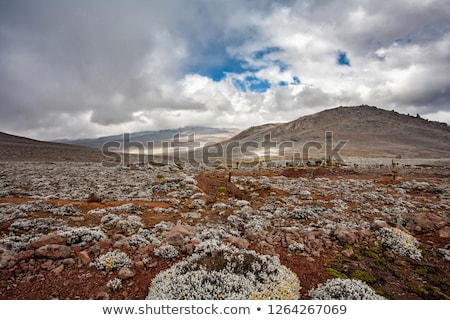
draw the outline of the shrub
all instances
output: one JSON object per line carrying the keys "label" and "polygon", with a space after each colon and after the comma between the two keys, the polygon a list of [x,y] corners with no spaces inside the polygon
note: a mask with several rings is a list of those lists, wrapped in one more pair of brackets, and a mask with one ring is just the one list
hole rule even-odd
{"label": "shrub", "polygon": [[34,241],[40,238],[43,234],[30,234],[24,233],[19,236],[13,235],[8,236],[1,239],[0,240],[0,246],[3,246],[8,250],[16,252],[16,253],[27,249],[30,244]]}
{"label": "shrub", "polygon": [[133,263],[126,253],[116,250],[115,251],[109,252],[105,254],[100,256],[92,263],[97,269],[102,270],[109,271],[118,270],[124,267],[128,267]]}
{"label": "shrub", "polygon": [[67,204],[60,207],[56,208],[49,209],[50,212],[56,215],[67,216],[75,216],[82,215],[83,212],[76,208],[71,204]]}
{"label": "shrub", "polygon": [[122,280],[118,278],[113,278],[115,279],[109,280],[107,283],[107,287],[113,292],[115,292],[119,291],[122,287]]}
{"label": "shrub", "polygon": [[302,206],[293,210],[289,213],[289,217],[302,220],[315,219],[319,217],[319,215],[329,214],[330,210],[322,206],[312,206],[308,205],[306,206]]}
{"label": "shrub", "polygon": [[146,229],[140,228],[136,234],[132,235],[128,243],[132,246],[139,247],[143,247],[148,245],[152,245],[152,246],[161,244],[161,242],[150,230]]}
{"label": "shrub", "polygon": [[101,218],[101,223],[102,227],[106,229],[110,229],[119,228],[125,231],[126,234],[130,234],[134,233],[137,228],[143,226],[142,220],[139,216],[133,215],[128,215],[126,216],[113,214],[109,214]]}
{"label": "shrub", "polygon": [[411,258],[411,259],[420,260],[422,257],[421,251],[418,248],[419,243],[413,236],[399,229],[395,228],[389,228],[385,227],[378,230],[377,233],[377,237],[382,243],[382,244],[391,249],[393,253],[402,256],[407,256]]}
{"label": "shrub", "polygon": [[293,243],[288,246],[289,251],[298,252],[303,252],[305,249],[305,245],[302,243]]}
{"label": "shrub", "polygon": [[204,208],[206,204],[204,200],[198,199],[194,199],[190,205],[189,204],[189,209],[199,209]]}
{"label": "shrub", "polygon": [[45,231],[53,229],[56,229],[66,224],[63,220],[51,218],[43,218],[29,219],[23,218],[25,219],[18,219],[12,223],[8,229],[13,232],[28,231],[36,232]]}
{"label": "shrub", "polygon": [[316,288],[309,291],[309,296],[314,300],[383,300],[384,298],[378,294],[365,283],[359,280],[345,279],[336,278],[327,281],[323,284],[319,284]]}
{"label": "shrub", "polygon": [[198,245],[193,255],[178,263],[166,270],[161,272],[153,279],[147,299],[180,300],[188,299],[195,300],[249,299],[298,299],[300,287],[298,278],[294,273],[280,263],[279,258],[266,255],[260,255],[253,251],[245,250],[230,246],[225,246],[220,241],[210,240]]}
{"label": "shrub", "polygon": [[97,227],[93,228],[89,228],[82,226],[84,227],[71,228],[59,233],[62,235],[67,237],[67,245],[75,245],[84,246],[92,243],[97,242],[107,237],[105,233]]}
{"label": "shrub", "polygon": [[219,187],[218,188],[218,192],[221,194],[225,194],[227,190],[226,187],[221,186]]}
{"label": "shrub", "polygon": [[167,245],[163,245],[155,249],[154,252],[155,256],[161,257],[164,258],[174,258],[178,256],[179,254],[179,253],[175,247],[169,244],[165,244]]}

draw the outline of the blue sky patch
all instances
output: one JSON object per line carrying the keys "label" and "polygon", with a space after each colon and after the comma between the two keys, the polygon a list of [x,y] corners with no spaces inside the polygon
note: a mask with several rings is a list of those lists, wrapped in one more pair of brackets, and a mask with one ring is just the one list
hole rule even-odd
{"label": "blue sky patch", "polygon": [[300,79],[296,76],[294,76],[293,79],[294,80],[290,83],[293,85],[300,85],[301,83]]}
{"label": "blue sky patch", "polygon": [[237,89],[245,93],[247,90],[245,81],[244,81],[237,79],[233,78],[232,80],[233,84],[235,87]]}
{"label": "blue sky patch", "polygon": [[244,79],[246,80],[248,84],[248,88],[251,92],[255,92],[262,93],[267,91],[271,86],[270,82],[268,80],[264,79],[260,79],[254,76],[249,76]]}
{"label": "blue sky patch", "polygon": [[225,78],[227,73],[231,73],[240,74],[249,71],[258,71],[258,69],[250,66],[246,61],[239,59],[229,58],[216,65],[207,65],[209,64],[202,65],[198,65],[191,69],[190,71],[197,74],[208,77],[217,82],[221,81]]}
{"label": "blue sky patch", "polygon": [[245,92],[250,91],[250,92],[263,93],[267,91],[267,90],[271,88],[271,84],[268,79],[264,79],[256,78],[258,77],[251,75],[253,76],[248,76],[243,80],[238,79],[234,78],[232,80],[233,84],[237,90],[239,90],[245,93]]}
{"label": "blue sky patch", "polygon": [[253,55],[254,59],[261,59],[266,55],[276,52],[280,52],[283,50],[279,47],[269,47],[267,48],[262,50],[256,51]]}
{"label": "blue sky patch", "polygon": [[346,52],[340,51],[338,51],[337,62],[338,65],[344,65],[348,66],[352,65],[350,63],[349,57],[348,59]]}

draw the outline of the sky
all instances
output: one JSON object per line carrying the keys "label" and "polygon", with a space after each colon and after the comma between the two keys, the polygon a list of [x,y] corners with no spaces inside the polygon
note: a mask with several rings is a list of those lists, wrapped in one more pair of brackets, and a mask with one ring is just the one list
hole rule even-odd
{"label": "sky", "polygon": [[264,123],[292,121],[301,116],[336,107],[365,104],[450,124],[450,0],[397,0],[393,1],[333,0],[310,1],[234,0],[221,1],[211,0],[121,0],[0,0],[0,131],[43,140],[84,138],[150,130],[173,129],[189,126],[231,127],[243,129]]}

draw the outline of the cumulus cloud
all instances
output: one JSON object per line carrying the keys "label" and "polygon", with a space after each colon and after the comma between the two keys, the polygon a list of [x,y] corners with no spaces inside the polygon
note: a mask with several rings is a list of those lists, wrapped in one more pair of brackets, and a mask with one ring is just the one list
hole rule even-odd
{"label": "cumulus cloud", "polygon": [[160,1],[61,1],[47,0],[36,2],[19,0],[0,2],[0,130],[42,139],[89,137],[119,133],[125,131],[154,130],[192,125],[224,127],[237,126],[242,128],[267,122],[292,120],[302,115],[341,105],[369,104],[406,113],[418,113],[430,119],[449,123],[450,93],[450,4],[446,0],[380,2],[351,0],[345,1],[213,1],[199,0],[187,2],[178,0]]}

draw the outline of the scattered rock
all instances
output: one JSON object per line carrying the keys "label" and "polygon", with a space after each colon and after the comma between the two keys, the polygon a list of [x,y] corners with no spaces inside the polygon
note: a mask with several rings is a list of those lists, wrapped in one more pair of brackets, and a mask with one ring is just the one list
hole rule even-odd
{"label": "scattered rock", "polygon": [[231,236],[226,239],[226,241],[229,243],[241,249],[248,249],[249,245],[250,245],[249,241],[243,238]]}
{"label": "scattered rock", "polygon": [[145,263],[143,261],[139,261],[135,263],[136,269],[141,270],[145,269]]}
{"label": "scattered rock", "polygon": [[61,273],[64,269],[64,264],[62,264],[57,267],[51,270],[51,273],[54,275],[60,275]]}
{"label": "scattered rock", "polygon": [[4,248],[0,247],[0,269],[6,268],[10,268],[14,266],[16,264],[17,260],[17,254],[11,251]]}
{"label": "scattered rock", "polygon": [[45,235],[40,238],[37,240],[32,242],[29,247],[31,249],[37,249],[46,245],[54,244],[57,245],[65,245],[67,240],[66,237],[63,236],[59,234],[55,234],[53,233],[51,234]]}
{"label": "scattered rock", "polygon": [[171,245],[176,246],[182,246],[185,242],[185,237],[194,235],[194,228],[188,225],[184,225],[178,224],[173,227],[167,234],[164,241]]}
{"label": "scattered rock", "polygon": [[76,261],[72,258],[67,258],[62,261],[65,266],[69,266],[77,264],[76,263]]}
{"label": "scattered rock", "polygon": [[132,270],[127,267],[125,267],[120,269],[117,276],[119,279],[126,280],[131,278],[135,276],[135,274]]}
{"label": "scattered rock", "polygon": [[48,270],[50,270],[54,268],[54,266],[53,261],[49,259],[50,260],[47,260],[41,264],[41,269]]}
{"label": "scattered rock", "polygon": [[26,250],[26,251],[21,251],[17,256],[17,258],[20,262],[20,260],[28,260],[34,257],[35,250]]}
{"label": "scattered rock", "polygon": [[433,231],[445,226],[448,223],[443,218],[433,213],[429,212],[420,212],[415,215],[414,220],[415,224],[423,229],[423,231]]}
{"label": "scattered rock", "polygon": [[356,231],[350,228],[341,226],[334,231],[334,236],[343,244],[349,244],[351,245],[357,242],[357,236]]}
{"label": "scattered rock", "polygon": [[98,293],[95,298],[97,300],[109,300],[110,298],[109,294],[107,292],[103,291],[102,291]]}
{"label": "scattered rock", "polygon": [[63,245],[53,244],[49,244],[41,247],[35,250],[35,253],[36,257],[41,258],[46,258],[55,260],[58,259],[62,259],[67,258],[71,255],[71,251],[70,247]]}
{"label": "scattered rock", "polygon": [[80,252],[79,251],[78,256],[82,264],[87,265],[91,262],[91,259],[87,251],[85,250]]}
{"label": "scattered rock", "polygon": [[446,226],[442,228],[441,228],[438,233],[441,238],[450,238],[450,226]]}

